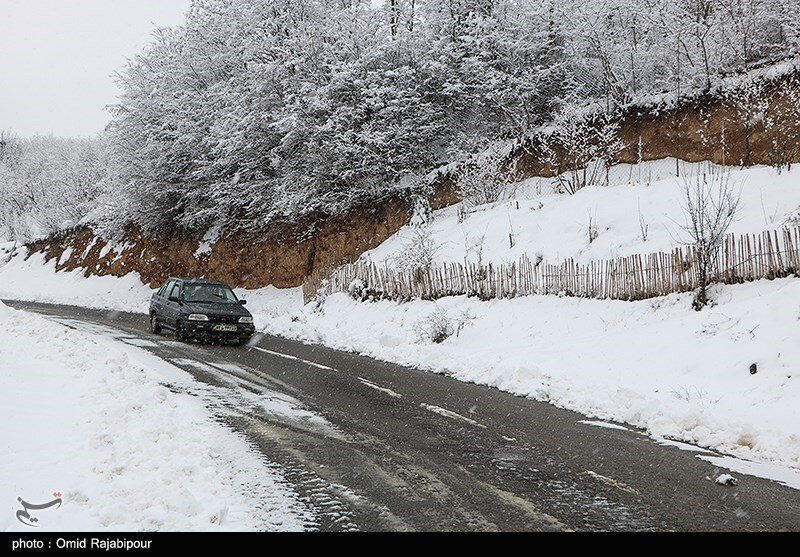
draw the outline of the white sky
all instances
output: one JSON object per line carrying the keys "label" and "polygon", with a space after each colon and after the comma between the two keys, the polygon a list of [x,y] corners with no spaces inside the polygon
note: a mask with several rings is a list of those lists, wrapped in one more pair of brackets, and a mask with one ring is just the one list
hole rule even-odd
{"label": "white sky", "polygon": [[12,130],[20,135],[29,136],[36,133],[62,135],[91,135],[103,130],[110,117],[104,106],[115,102],[118,90],[111,77],[112,73],[120,68],[149,42],[154,28],[180,24],[191,0],[0,0],[0,130]]}

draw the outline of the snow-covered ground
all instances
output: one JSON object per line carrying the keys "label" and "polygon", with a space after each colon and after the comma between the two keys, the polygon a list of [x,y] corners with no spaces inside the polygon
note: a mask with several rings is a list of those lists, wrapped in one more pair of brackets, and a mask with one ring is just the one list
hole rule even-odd
{"label": "snow-covered ground", "polygon": [[[638,165],[619,165],[612,168],[609,187],[601,186],[587,187],[573,195],[553,193],[553,179],[533,178],[520,183],[512,199],[471,209],[463,223],[459,222],[457,205],[435,212],[430,227],[430,243],[435,249],[435,263],[477,261],[479,256],[484,264],[516,261],[525,253],[533,260],[537,254],[551,264],[571,257],[580,263],[623,256],[670,250],[688,239],[681,226],[686,222],[682,207],[683,179],[674,177],[675,159],[649,162]],[[730,190],[740,194],[740,207],[729,233],[755,233],[785,225],[800,226],[800,169],[778,174],[770,167],[725,170],[714,165],[682,163],[681,170],[684,176],[726,172]],[[381,245],[362,256],[376,262],[391,260],[414,243],[417,229],[407,226]],[[589,243],[589,219],[597,232],[596,239]]]}
{"label": "snow-covered ground", "polygon": [[87,307],[144,313],[148,312],[148,303],[153,290],[143,283],[137,273],[131,273],[123,277],[103,276],[84,277],[84,271],[80,269],[55,273],[56,261],[44,262],[44,254],[36,253],[25,259],[25,248],[19,248],[14,256],[4,266],[0,257],[0,299],[12,299],[83,306]]}
{"label": "snow-covered ground", "polygon": [[[155,290],[142,283],[138,273],[131,273],[123,277],[103,276],[85,277],[82,269],[56,272],[55,259],[45,263],[43,254],[35,253],[25,259],[25,248],[18,248],[13,256],[5,264],[0,251],[0,299],[9,299],[71,305],[136,313],[147,313],[151,295]],[[274,316],[297,310],[302,304],[302,292],[298,289],[280,289],[271,286],[256,290],[235,289],[239,298],[247,300],[247,307],[254,315],[257,326],[263,326]]]}
{"label": "snow-covered ground", "polygon": [[202,400],[187,393],[195,382],[189,374],[137,348],[100,335],[88,334],[0,304],[0,420],[4,424],[0,433],[3,457],[0,461],[0,497],[5,509],[0,518],[0,530],[31,530],[17,519],[16,512],[24,509],[17,498],[34,505],[52,501],[57,493],[63,501],[61,507],[29,511],[28,524],[35,517],[41,530],[299,530],[311,524],[311,518],[276,466],[264,461],[243,439],[217,422]]}
{"label": "snow-covered ground", "polygon": [[[484,302],[459,296],[433,301],[357,303],[344,294],[331,295],[321,304],[302,305],[299,289],[239,292],[265,331],[439,372],[542,400],[598,418],[633,424],[659,436],[705,445],[739,457],[800,468],[800,420],[796,417],[800,393],[800,278],[712,287],[713,305],[698,313],[691,309],[691,293],[638,302],[532,297]],[[682,242],[681,182],[668,175],[674,163],[659,161],[645,165],[615,167],[611,181],[617,186],[587,188],[572,196],[552,193],[552,180],[529,180],[519,185],[514,199],[473,209],[462,223],[455,206],[436,212],[429,226],[439,262],[481,259],[484,263],[516,260],[523,252],[553,262],[572,256],[579,261],[666,250]],[[142,311],[151,290],[117,278],[96,287],[78,274],[57,273],[33,258],[25,263],[17,256],[0,269],[0,297],[38,299]],[[741,194],[740,210],[730,232],[745,233],[800,223],[800,170],[776,174],[770,167],[730,171],[729,180]],[[407,249],[416,232],[407,226],[366,256],[375,261],[390,260]],[[433,320],[446,325],[454,334],[438,345],[425,338]],[[598,238],[588,242],[589,216],[598,228]],[[106,289],[101,297],[90,295],[94,288]],[[640,183],[627,186],[625,175]],[[700,165],[682,170],[703,171]]]}
{"label": "snow-covered ground", "polygon": [[[331,295],[322,303],[266,322],[270,332],[443,373],[542,400],[595,417],[625,422],[644,428],[656,436],[685,440],[743,457],[800,467],[800,422],[796,411],[800,398],[800,278],[713,287],[714,305],[699,313],[691,310],[691,293],[637,302],[550,297],[533,297],[485,302],[461,296],[400,304],[386,301],[360,304],[344,294]],[[473,208],[460,223],[457,206],[436,211],[427,227],[437,263],[467,260],[497,263],[515,261],[524,253],[553,263],[569,257],[581,262],[671,249],[685,240],[681,180],[674,177],[675,160],[614,167],[610,179],[611,187],[589,187],[572,196],[553,192],[553,180],[534,179],[520,183],[509,200]],[[681,164],[682,175],[724,172],[732,189],[740,195],[740,208],[729,232],[747,233],[800,224],[800,170],[777,174],[772,168],[722,169],[708,164]],[[363,258],[391,264],[411,250],[420,229],[408,225]],[[429,341],[432,326],[446,327],[452,335],[439,345]],[[590,243],[588,231],[590,219],[599,234]]]}

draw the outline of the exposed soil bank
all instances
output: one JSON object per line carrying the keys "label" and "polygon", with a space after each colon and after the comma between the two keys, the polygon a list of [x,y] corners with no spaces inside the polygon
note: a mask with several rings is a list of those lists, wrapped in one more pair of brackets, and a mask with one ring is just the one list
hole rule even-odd
{"label": "exposed soil bank", "polygon": [[[57,270],[84,268],[86,274],[121,276],[136,270],[144,281],[155,286],[169,276],[203,276],[226,281],[235,287],[256,288],[272,285],[280,288],[299,286],[313,271],[356,260],[364,251],[377,247],[409,221],[412,203],[408,197],[396,195],[382,201],[358,207],[342,215],[326,218],[311,216],[294,225],[277,224],[256,236],[241,232],[223,233],[208,252],[197,253],[203,235],[176,231],[170,237],[144,235],[137,227],[129,229],[122,241],[110,244],[86,227],[78,228],[30,245],[31,252],[43,252],[48,260],[57,258]],[[779,125],[766,126],[756,118],[743,116],[743,111],[724,98],[706,96],[688,101],[675,108],[663,109],[633,107],[621,116],[619,133],[625,148],[616,156],[617,162],[628,163],[673,157],[691,161],[710,161],[728,165],[773,164],[777,155],[798,162],[797,138],[800,134],[800,122],[792,116],[790,95],[797,91],[784,85],[795,82],[795,75],[789,75],[769,84],[765,90],[768,97],[770,118]],[[521,177],[553,176],[557,170],[543,156],[541,146],[528,141],[511,154]],[[434,185],[430,203],[435,210],[459,201],[457,186],[451,177],[443,176]]]}
{"label": "exposed soil bank", "polygon": [[240,232],[222,235],[206,253],[197,253],[203,236],[178,231],[168,237],[147,235],[137,228],[130,228],[120,242],[109,242],[99,237],[89,227],[81,227],[30,245],[30,252],[43,252],[47,261],[56,258],[58,270],[85,269],[85,274],[121,276],[134,271],[140,274],[144,282],[155,286],[170,276],[203,276],[225,281],[236,287],[257,288],[272,284],[280,288],[297,286],[316,268],[327,267],[354,260],[364,251],[374,248],[404,225],[408,221],[409,203],[401,198],[394,198],[373,207],[360,207],[344,215],[319,222],[311,233],[307,225],[277,226],[258,237]]}
{"label": "exposed soil bank", "polygon": [[[710,161],[716,164],[737,166],[773,165],[777,162],[798,162],[800,155],[797,148],[800,134],[798,74],[790,74],[766,83],[760,96],[749,99],[740,97],[734,102],[731,97],[707,95],[685,101],[673,108],[651,107],[631,107],[622,114],[619,123],[619,135],[624,147],[614,158],[614,162],[632,164],[643,161],[677,158],[690,162]],[[541,176],[546,177],[554,176],[558,171],[543,155],[546,149],[534,139],[522,143],[512,154],[512,160],[516,160],[517,169],[523,177]]]}

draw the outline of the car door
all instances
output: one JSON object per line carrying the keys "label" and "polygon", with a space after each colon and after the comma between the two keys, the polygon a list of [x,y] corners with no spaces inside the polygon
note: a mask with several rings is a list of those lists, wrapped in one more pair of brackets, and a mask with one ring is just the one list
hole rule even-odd
{"label": "car door", "polygon": [[151,311],[156,315],[159,322],[164,322],[164,307],[166,298],[165,297],[172,285],[174,281],[169,279],[151,298]]}
{"label": "car door", "polygon": [[164,308],[165,324],[169,327],[174,329],[180,317],[181,309],[179,302],[174,300],[180,300],[180,294],[182,285],[180,281],[175,281],[167,293]]}

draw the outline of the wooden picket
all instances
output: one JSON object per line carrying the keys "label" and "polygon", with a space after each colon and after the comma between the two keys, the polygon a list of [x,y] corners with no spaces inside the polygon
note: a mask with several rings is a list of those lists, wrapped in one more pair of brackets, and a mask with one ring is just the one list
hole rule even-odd
{"label": "wooden picket", "polygon": [[[303,283],[303,293],[306,303],[320,294],[347,292],[355,281],[361,281],[369,295],[396,300],[424,299],[429,300],[455,295],[475,296],[481,299],[506,298],[539,294],[573,296],[604,299],[638,300],[693,290],[698,287],[696,250],[690,245],[665,252],[629,256],[580,264],[571,259],[555,264],[533,261],[526,255],[510,264],[480,266],[473,262],[451,263],[411,272],[404,272],[370,262],[359,262],[343,265],[335,269],[318,269]],[[727,235],[714,259],[709,281],[729,284],[796,275],[800,272],[800,227],[738,236]]]}

